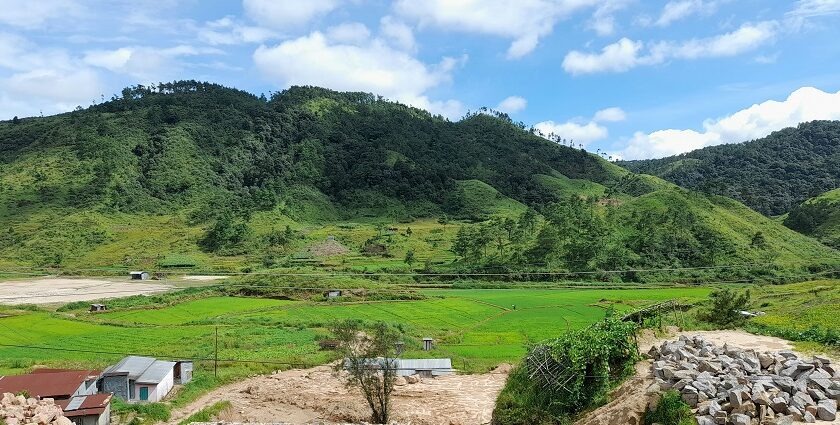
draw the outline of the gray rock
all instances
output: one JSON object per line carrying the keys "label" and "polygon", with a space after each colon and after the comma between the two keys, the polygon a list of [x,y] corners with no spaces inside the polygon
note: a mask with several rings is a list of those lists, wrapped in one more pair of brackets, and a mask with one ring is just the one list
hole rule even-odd
{"label": "gray rock", "polygon": [[701,416],[697,416],[696,419],[698,425],[715,425],[716,423],[713,417],[708,415],[705,415]]}
{"label": "gray rock", "polygon": [[775,363],[775,360],[773,356],[766,353],[759,353],[758,358],[760,365],[762,369],[766,369]]}
{"label": "gray rock", "polygon": [[782,413],[788,412],[787,411],[788,407],[788,403],[787,402],[784,398],[780,397],[776,397],[772,399],[771,409],[772,408],[775,412]]}
{"label": "gray rock", "polygon": [[733,408],[737,408],[743,404],[742,395],[740,390],[734,390],[729,392],[728,399],[729,402]]}
{"label": "gray rock", "polygon": [[816,419],[812,413],[808,412],[806,412],[803,416],[803,422],[808,423],[815,423],[816,421]]}
{"label": "gray rock", "polygon": [[818,401],[823,400],[828,398],[825,393],[824,393],[820,390],[816,388],[808,388],[807,392],[811,397],[813,400]]}
{"label": "gray rock", "polygon": [[798,392],[791,398],[790,405],[791,406],[796,408],[800,411],[804,412],[807,406],[815,404],[813,400],[807,393],[802,392]]}
{"label": "gray rock", "polygon": [[715,400],[711,400],[708,404],[708,414],[711,416],[715,416],[718,412],[722,410],[722,408],[719,403]]}
{"label": "gray rock", "polygon": [[821,369],[819,369],[814,371],[809,375],[808,380],[809,382],[814,384],[824,390],[832,388],[833,383],[830,374]]}
{"label": "gray rock", "polygon": [[734,415],[730,415],[729,419],[733,425],[751,425],[751,418],[748,416],[744,414],[732,414]]}
{"label": "gray rock", "polygon": [[834,421],[837,416],[837,402],[833,400],[823,400],[818,403],[817,408],[817,417],[822,420],[827,421]]}
{"label": "gray rock", "polygon": [[770,425],[792,425],[794,420],[792,416],[781,416],[769,422]]}
{"label": "gray rock", "polygon": [[794,382],[792,378],[784,376],[773,376],[773,383],[775,384],[782,390],[789,393],[794,389]]}

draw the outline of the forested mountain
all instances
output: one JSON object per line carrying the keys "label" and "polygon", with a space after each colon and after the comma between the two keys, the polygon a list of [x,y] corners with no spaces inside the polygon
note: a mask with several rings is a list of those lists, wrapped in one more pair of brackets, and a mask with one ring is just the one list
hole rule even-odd
{"label": "forested mountain", "polygon": [[[728,199],[681,189],[657,177],[630,172],[595,155],[539,138],[502,114],[475,113],[455,122],[365,93],[342,93],[315,87],[294,87],[266,98],[213,84],[184,81],[128,88],[108,102],[66,114],[0,121],[0,267],[198,267],[231,270],[311,267],[355,271],[411,269],[437,270],[570,271],[591,272],[636,268],[710,268],[726,272],[688,274],[687,280],[707,276],[726,278],[824,268],[838,253]],[[606,273],[601,279],[646,280],[635,273],[620,277]]]}
{"label": "forested mountain", "polygon": [[840,248],[840,189],[836,189],[810,199],[795,207],[784,218],[784,224],[788,227],[807,235],[815,237],[824,243],[835,248]]}
{"label": "forested mountain", "polygon": [[775,132],[764,138],[744,143],[713,146],[668,158],[624,162],[619,164],[632,171],[656,175],[683,187],[737,199],[754,209],[767,215],[782,215],[807,199],[840,186],[840,121],[814,121]]}

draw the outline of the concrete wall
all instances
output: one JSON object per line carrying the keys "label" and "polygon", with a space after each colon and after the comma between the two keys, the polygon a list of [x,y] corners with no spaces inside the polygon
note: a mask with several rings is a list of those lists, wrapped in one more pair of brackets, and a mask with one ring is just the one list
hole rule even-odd
{"label": "concrete wall", "polygon": [[160,383],[156,385],[150,384],[143,384],[139,383],[135,384],[135,401],[139,401],[141,387],[149,387],[149,395],[148,402],[154,402],[159,401],[165,397],[172,389],[174,385],[174,369],[172,369]]}
{"label": "concrete wall", "polygon": [[127,401],[130,399],[129,396],[128,380],[127,376],[110,376],[102,378],[102,393],[111,393],[120,398]]}

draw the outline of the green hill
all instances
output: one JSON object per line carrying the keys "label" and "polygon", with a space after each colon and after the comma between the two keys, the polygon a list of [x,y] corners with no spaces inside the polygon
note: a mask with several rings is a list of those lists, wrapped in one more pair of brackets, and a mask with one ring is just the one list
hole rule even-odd
{"label": "green hill", "polygon": [[714,146],[667,158],[624,162],[619,164],[632,171],[656,175],[683,187],[733,198],[764,214],[773,216],[784,214],[807,199],[840,186],[840,121],[814,121],[775,132],[767,137],[743,143]]}
{"label": "green hill", "polygon": [[[91,268],[123,269],[268,270],[395,271],[418,270],[513,270],[592,271],[631,267],[705,267],[768,259],[783,270],[809,267],[836,257],[836,252],[757,214],[737,202],[684,191],[655,176],[634,173],[581,150],[562,146],[535,136],[505,115],[471,114],[456,122],[364,93],[341,93],[314,87],[292,87],[267,99],[213,84],[183,81],[153,87],[129,87],[111,101],[72,113],[0,122],[0,271],[20,267],[86,271]],[[585,247],[576,240],[595,241]]]}
{"label": "green hill", "polygon": [[784,218],[783,222],[787,227],[816,238],[826,244],[835,248],[840,248],[840,189],[835,189],[806,201],[792,209]]}

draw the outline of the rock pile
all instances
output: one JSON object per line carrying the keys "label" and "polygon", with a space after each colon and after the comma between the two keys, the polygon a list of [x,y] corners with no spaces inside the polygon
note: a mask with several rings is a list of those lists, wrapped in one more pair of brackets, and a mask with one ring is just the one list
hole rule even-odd
{"label": "rock pile", "polygon": [[812,423],[818,420],[833,421],[837,416],[837,405],[840,398],[840,368],[832,364],[829,359],[818,357],[806,360],[789,351],[769,352],[758,352],[727,346],[719,347],[698,336],[691,338],[682,336],[676,341],[667,341],[651,349],[649,354],[654,360],[652,367],[658,390],[674,389],[680,392],[684,401],[696,410],[698,425],[729,424],[739,425],[768,424],[782,425],[798,421]]}
{"label": "rock pile", "polygon": [[60,406],[56,405],[52,399],[47,398],[39,400],[9,393],[5,393],[0,400],[0,419],[8,425],[23,425],[27,424],[46,425],[74,425],[71,421],[63,415],[63,412]]}

